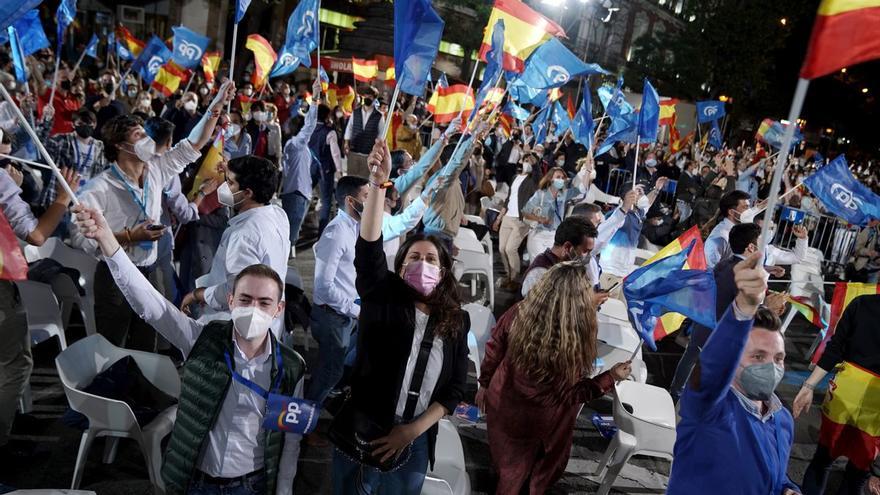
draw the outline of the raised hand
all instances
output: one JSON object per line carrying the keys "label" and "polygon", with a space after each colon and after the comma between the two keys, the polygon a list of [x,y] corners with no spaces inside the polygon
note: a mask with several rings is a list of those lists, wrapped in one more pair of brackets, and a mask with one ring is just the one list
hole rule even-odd
{"label": "raised hand", "polygon": [[739,310],[749,315],[754,315],[759,305],[763,302],[765,294],[767,290],[767,273],[759,263],[763,258],[763,252],[757,251],[741,262],[734,267],[734,276],[738,292],[735,302]]}

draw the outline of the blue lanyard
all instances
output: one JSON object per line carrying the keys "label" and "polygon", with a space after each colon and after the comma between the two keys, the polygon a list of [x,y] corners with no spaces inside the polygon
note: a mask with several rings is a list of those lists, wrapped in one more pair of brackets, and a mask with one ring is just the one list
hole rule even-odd
{"label": "blue lanyard", "polygon": [[82,163],[80,163],[80,154],[78,140],[74,138],[73,146],[75,155],[76,165],[76,170],[81,172],[84,168],[91,160],[94,143],[94,141],[91,142],[89,146],[88,151]]}
{"label": "blue lanyard", "polygon": [[131,195],[133,199],[144,215],[144,220],[150,219],[147,210],[147,204],[149,193],[149,181],[145,176],[142,198],[138,198],[138,196],[133,189],[125,179],[115,164],[111,167],[111,170],[124,185]]}
{"label": "blue lanyard", "polygon": [[[232,360],[228,352],[225,350],[224,355],[227,366],[234,380],[249,388],[264,399],[268,400],[270,393],[255,383],[235,371],[232,365]],[[275,351],[277,368],[278,371],[272,387],[272,393],[278,393],[283,375],[283,367],[280,349],[280,346],[276,343]]]}

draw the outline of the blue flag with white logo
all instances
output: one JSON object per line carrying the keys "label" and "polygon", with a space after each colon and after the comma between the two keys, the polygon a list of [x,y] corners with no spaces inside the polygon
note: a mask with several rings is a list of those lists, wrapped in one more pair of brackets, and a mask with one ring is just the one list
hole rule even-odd
{"label": "blue flag with white logo", "polygon": [[698,123],[704,123],[720,119],[726,115],[724,103],[720,101],[697,101],[696,106]]}
{"label": "blue flag with white logo", "polygon": [[57,35],[57,44],[59,48],[63,40],[63,35],[68,26],[73,22],[76,14],[76,0],[61,0],[56,11]]}
{"label": "blue flag with white logo", "polygon": [[589,150],[593,145],[593,139],[594,125],[592,117],[591,103],[592,103],[589,91],[589,84],[584,83],[587,89],[584,92],[582,102],[571,124],[572,136],[574,140],[584,146]]}
{"label": "blue flag with white logo", "polygon": [[626,114],[634,113],[635,109],[626,100],[622,90],[623,79],[619,78],[616,86],[603,85],[597,91],[600,101],[605,109],[607,115],[613,119]]}
{"label": "blue flag with white logo", "polygon": [[209,37],[204,36],[189,29],[184,26],[177,26],[172,27],[173,35],[173,52],[172,59],[178,66],[189,69],[193,69],[201,65],[202,57],[211,41]]}
{"label": "blue flag with white logo", "polygon": [[659,95],[647,79],[644,82],[642,101],[641,107],[638,114],[638,136],[641,142],[646,143],[655,142],[658,134],[660,109],[659,104]]}
{"label": "blue flag with white logo", "polygon": [[528,58],[525,63],[525,67],[519,78],[525,85],[537,89],[545,89],[561,87],[572,79],[582,76],[596,73],[607,74],[608,72],[597,64],[589,64],[582,61],[555,37],[551,37],[548,41],[540,45]]}
{"label": "blue flag with white logo", "polygon": [[395,0],[394,5],[394,51],[395,73],[397,88],[401,92],[416,96],[423,95],[426,82],[439,48],[445,24],[433,8],[429,0]]}
{"label": "blue flag with white logo", "polygon": [[570,129],[571,125],[571,120],[568,113],[563,107],[558,100],[553,105],[553,111],[551,116],[551,120],[555,126],[554,135],[558,137],[560,136]]}
{"label": "blue flag with white logo", "polygon": [[8,37],[11,48],[11,56],[13,63],[16,80],[21,83],[27,83],[27,68],[25,62],[25,57],[21,49],[21,44],[19,43],[17,34],[14,26],[8,26],[7,29]]}
{"label": "blue flag with white logo", "polygon": [[840,155],[827,165],[819,169],[813,174],[805,179],[803,183],[823,204],[828,211],[852,224],[864,226],[872,219],[880,219],[880,196],[875,194],[855,178],[850,171],[844,155]]}
{"label": "blue flag with white logo", "polygon": [[97,34],[93,34],[91,38],[84,51],[85,55],[93,58],[97,58],[97,48],[99,41]]}
{"label": "blue flag with white logo", "polygon": [[138,57],[132,65],[132,70],[137,72],[147,84],[151,84],[159,70],[168,60],[173,58],[172,52],[167,47],[165,43],[155,35],[153,35]]}
{"label": "blue flag with white logo", "polygon": [[504,107],[502,111],[503,113],[508,114],[512,116],[516,119],[520,121],[524,121],[528,119],[530,115],[529,111],[523,108],[516,104],[512,100],[508,100]]}
{"label": "blue flag with white logo", "polygon": [[[481,90],[486,85],[494,85],[502,70],[504,49],[503,48],[505,36],[505,27],[503,19],[499,18],[493,28],[490,49],[486,54],[486,61],[487,65],[482,76]],[[479,108],[479,101],[475,107]]]}
{"label": "blue flag with white logo", "polygon": [[[772,123],[763,135],[759,137],[770,146],[776,149],[781,149],[784,136],[787,126],[778,121],[772,121]],[[795,126],[793,138],[791,144],[792,148],[803,140],[803,136],[798,127]]]}
{"label": "blue flag with white logo", "polygon": [[282,76],[294,72],[299,65],[311,67],[311,59],[310,54],[318,47],[319,39],[319,7],[318,0],[302,0],[288,18],[286,39],[284,45],[278,54],[278,58],[269,76],[274,77]]}
{"label": "blue flag with white logo", "polygon": [[21,17],[13,23],[17,33],[21,51],[25,57],[29,56],[37,51],[50,46],[39,17],[39,12],[36,8],[27,12]]}
{"label": "blue flag with white logo", "polygon": [[635,143],[637,138],[638,120],[638,113],[628,113],[623,115],[612,121],[611,129],[600,147],[596,152],[596,156],[601,155],[609,151],[614,144],[618,142]]}
{"label": "blue flag with white logo", "polygon": [[713,120],[708,135],[707,140],[707,144],[711,146],[717,150],[721,150],[723,146],[723,142],[719,125],[717,120]]}
{"label": "blue flag with white logo", "polygon": [[825,158],[818,152],[816,152],[813,156],[813,161],[817,166],[818,167],[825,165]]}
{"label": "blue flag with white logo", "polygon": [[235,24],[238,24],[243,18],[252,0],[236,0],[236,11],[234,21]]}
{"label": "blue flag with white logo", "polygon": [[535,144],[543,144],[545,140],[547,132],[547,125],[549,121],[550,115],[553,111],[553,105],[548,105],[540,110],[534,119],[531,124],[535,137]]}
{"label": "blue flag with white logo", "polygon": [[657,318],[668,312],[681,313],[700,324],[710,328],[715,328],[716,288],[713,274],[706,270],[682,269],[696,241],[691,241],[690,245],[680,252],[635,270],[626,277],[623,284],[623,291],[626,298],[629,318],[635,330],[652,351],[657,349],[653,334]]}
{"label": "blue flag with white logo", "polygon": [[133,61],[135,58],[128,49],[123,43],[117,40],[116,43],[116,49],[117,57],[123,60],[129,61]]}

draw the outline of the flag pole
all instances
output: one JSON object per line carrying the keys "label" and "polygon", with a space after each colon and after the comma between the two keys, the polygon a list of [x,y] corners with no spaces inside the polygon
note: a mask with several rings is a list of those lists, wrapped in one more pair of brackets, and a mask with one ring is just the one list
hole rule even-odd
{"label": "flag pole", "polygon": [[7,91],[5,85],[0,85],[0,91],[4,100],[8,102],[10,107],[19,121],[34,143],[38,151],[46,161],[52,169],[57,179],[71,199],[75,205],[79,204],[77,197],[58,168],[54,161],[38,137],[32,126],[29,124],[19,108]]}
{"label": "flag pole", "polygon": [[77,61],[73,69],[70,78],[69,76],[69,80],[73,80],[85,56],[85,49]]}
{"label": "flag pole", "polygon": [[52,167],[45,164],[28,160],[10,155],[0,153],[0,158],[2,158],[18,162],[25,164],[29,166],[45,169],[52,170]]}
{"label": "flag pole", "polygon": [[635,156],[633,172],[633,189],[635,189],[636,185],[637,172],[640,147],[640,136],[637,132],[637,139]]}
{"label": "flag pole", "polygon": [[384,126],[380,135],[383,140],[387,140],[387,134],[390,128],[393,119],[394,109],[399,96],[400,88],[400,81],[398,81],[395,87],[390,104],[388,110],[388,114],[385,119]]}
{"label": "flag pole", "polygon": [[54,98],[56,91],[58,80],[58,73],[60,69],[61,55],[61,51],[63,47],[63,33],[66,29],[57,34],[59,38],[57,41],[56,46],[56,54],[55,69],[53,77],[53,81],[49,99],[47,104],[53,105]]}
{"label": "flag pole", "polygon": [[[784,168],[793,139],[797,120],[799,118],[809,85],[809,79],[799,78],[795,91],[789,112],[788,119],[791,124],[786,127],[780,150],[777,156],[772,183],[768,198],[767,209],[772,216],[779,199],[778,196]],[[759,245],[759,250],[764,252],[769,242],[769,227],[772,222],[766,221],[763,223]]]}
{"label": "flag pole", "polygon": [[[238,27],[239,23],[234,23],[233,34],[230,55],[229,80],[234,82],[234,73],[235,53],[238,31]],[[231,111],[231,106],[232,102],[231,101],[227,103],[227,112]]]}

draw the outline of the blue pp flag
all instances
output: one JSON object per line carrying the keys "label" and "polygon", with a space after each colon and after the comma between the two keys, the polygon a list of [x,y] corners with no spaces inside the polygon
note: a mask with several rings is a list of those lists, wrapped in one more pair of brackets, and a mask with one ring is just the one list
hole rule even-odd
{"label": "blue pp flag", "polygon": [[540,45],[528,58],[525,63],[525,67],[519,78],[525,85],[537,89],[545,89],[561,87],[573,78],[596,73],[607,74],[608,72],[597,64],[589,64],[582,61],[556,38],[552,36],[548,41]]}
{"label": "blue pp flag", "polygon": [[[502,70],[504,50],[503,48],[505,36],[505,26],[503,20],[499,18],[493,28],[490,49],[486,54],[486,61],[487,65],[482,76],[482,85],[494,85],[498,77]],[[476,108],[480,106],[478,101]]]}
{"label": "blue pp flag", "polygon": [[529,111],[525,109],[514,103],[509,99],[502,111],[503,113],[508,114],[512,116],[516,119],[520,121],[524,121],[528,119],[530,115]]}
{"label": "blue pp flag", "polygon": [[606,85],[601,86],[597,91],[600,101],[605,109],[607,115],[613,119],[615,119],[622,115],[630,114],[635,112],[634,108],[625,99],[622,89],[623,79],[618,77],[617,85],[613,87]]}
{"label": "blue pp flag", "polygon": [[[777,121],[771,121],[771,124],[764,134],[759,137],[770,146],[776,149],[781,149],[784,136],[787,126]],[[797,126],[795,126],[794,133],[791,145],[793,147],[803,140],[803,136]]]}
{"label": "blue pp flag", "polygon": [[437,54],[445,23],[434,10],[429,0],[395,0],[394,5],[394,56],[397,87],[401,92],[416,96],[423,94],[427,78]]}
{"label": "blue pp flag", "polygon": [[659,124],[659,115],[660,111],[659,104],[659,95],[647,79],[645,79],[642,100],[642,104],[638,114],[638,136],[641,142],[656,142]]}
{"label": "blue pp flag", "polygon": [[682,269],[696,241],[691,241],[690,245],[680,252],[635,270],[626,277],[623,284],[623,290],[626,298],[629,318],[634,328],[650,349],[657,351],[653,336],[657,318],[668,312],[678,312],[709,328],[715,328],[716,288],[713,274],[705,270],[689,270]]}
{"label": "blue pp flag", "polygon": [[844,155],[840,155],[827,165],[821,168],[802,182],[820,200],[828,211],[852,224],[864,226],[872,219],[880,219],[880,197],[874,193],[860,182],[851,174]]}
{"label": "blue pp flag", "polygon": [[243,18],[252,0],[236,0],[236,11],[234,21],[235,24],[238,24]]}
{"label": "blue pp flag", "polygon": [[25,57],[22,52],[18,37],[15,28],[12,26],[7,26],[7,32],[11,47],[11,56],[13,63],[16,80],[21,83],[27,83],[27,68],[25,62]]}
{"label": "blue pp flag", "polygon": [[638,118],[638,113],[628,113],[620,116],[616,119],[612,120],[612,124],[608,134],[600,147],[596,152],[596,156],[601,155],[609,151],[614,144],[618,142],[635,143],[637,138]]}
{"label": "blue pp flag", "polygon": [[76,13],[76,0],[61,0],[56,11],[57,35],[57,45],[60,47],[62,43],[64,33],[67,28],[74,20]]}
{"label": "blue pp flag", "polygon": [[276,394],[269,394],[266,404],[266,411],[262,425],[263,429],[303,435],[312,432],[316,428],[320,414],[320,406],[309,400]]}
{"label": "blue pp flag", "polygon": [[97,34],[93,34],[91,38],[84,51],[85,55],[93,58],[97,58],[97,48],[99,41]]}
{"label": "blue pp flag", "polygon": [[813,161],[817,166],[818,167],[825,165],[825,158],[818,152],[816,152],[813,156]]}
{"label": "blue pp flag", "polygon": [[325,70],[321,67],[319,65],[318,69],[318,73],[319,79],[322,82],[320,83],[329,84],[329,77]]}
{"label": "blue pp flag", "polygon": [[4,43],[9,40],[5,38],[8,36],[7,27],[11,25],[20,18],[27,12],[37,7],[43,0],[24,0],[15,2],[11,1],[4,2],[0,2],[0,34],[3,38],[0,42]]}
{"label": "blue pp flag", "polygon": [[133,61],[134,57],[128,49],[122,42],[116,41],[116,49],[117,57],[124,60],[129,61]]}
{"label": "blue pp flag", "polygon": [[724,103],[720,101],[698,101],[696,104],[698,123],[704,123],[720,119],[726,115]]}
{"label": "blue pp flag", "polygon": [[558,137],[560,136],[569,130],[571,126],[571,120],[566,110],[562,106],[558,100],[553,105],[553,111],[551,116],[551,120],[555,126],[554,135]]}
{"label": "blue pp flag", "polygon": [[589,84],[585,84],[587,89],[584,93],[582,102],[571,124],[572,136],[575,141],[584,146],[589,150],[593,145],[593,139],[594,125],[592,117],[591,103],[592,103],[589,91]]}
{"label": "blue pp flag", "polygon": [[147,84],[152,84],[153,81],[160,68],[172,58],[172,53],[161,39],[153,35],[139,56],[132,65],[132,70],[137,72]]}
{"label": "blue pp flag", "polygon": [[543,144],[545,140],[547,131],[547,125],[549,121],[549,117],[553,110],[553,105],[548,105],[540,110],[532,122],[531,126],[534,132],[536,144]]}
{"label": "blue pp flag", "polygon": [[311,62],[310,53],[317,48],[319,40],[319,9],[318,0],[302,0],[288,18],[287,31],[285,43],[278,55],[278,59],[268,77],[276,77],[292,73],[300,64],[310,68]]}
{"label": "blue pp flag", "polygon": [[508,93],[512,99],[522,105],[531,104],[542,108],[547,102],[546,90],[543,90],[530,87],[515,77],[510,77],[514,74],[509,72],[505,74],[508,82]]}
{"label": "blue pp flag", "polygon": [[173,35],[173,45],[174,49],[172,59],[178,66],[189,69],[193,69],[197,67],[201,64],[202,58],[211,40],[207,37],[193,31],[183,26],[172,27]]}
{"label": "blue pp flag", "polygon": [[27,12],[13,24],[16,30],[22,54],[26,57],[42,49],[49,47],[49,41],[44,32],[39,16],[39,11],[34,9]]}
{"label": "blue pp flag", "polygon": [[721,150],[723,146],[723,142],[719,125],[717,120],[713,120],[708,135],[707,140],[707,144],[711,146],[717,150]]}

